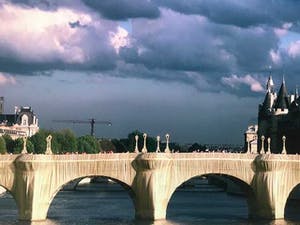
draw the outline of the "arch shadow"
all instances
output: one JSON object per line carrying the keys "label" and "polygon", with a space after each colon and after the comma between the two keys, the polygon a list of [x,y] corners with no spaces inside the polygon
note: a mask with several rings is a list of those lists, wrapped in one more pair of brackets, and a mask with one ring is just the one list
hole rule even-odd
{"label": "arch shadow", "polygon": [[0,215],[1,221],[6,222],[6,220],[8,220],[7,222],[12,222],[10,221],[18,219],[19,211],[18,201],[17,201],[15,196],[14,193],[9,190],[9,189],[2,185],[0,185]]}
{"label": "arch shadow", "polygon": [[285,203],[284,214],[284,218],[292,221],[295,220],[299,221],[300,219],[300,183],[299,183],[292,188],[287,198]]}
{"label": "arch shadow", "polygon": [[[247,207],[246,211],[248,212],[248,217],[250,214],[252,205],[254,201],[255,197],[254,191],[249,184],[242,180],[236,177],[227,174],[213,173],[206,174],[202,174],[191,177],[185,180],[180,184],[176,188],[170,196],[168,200],[167,213],[167,219],[170,216],[168,212],[170,208],[170,203],[176,192],[177,191],[185,191],[184,188],[185,184],[197,178],[205,180],[208,185],[211,184],[219,188],[218,190],[212,190],[214,191],[208,190],[204,191],[197,188],[197,183],[196,186],[196,190],[191,190],[194,196],[192,200],[196,198],[197,192],[203,192],[198,196],[206,194],[213,195],[213,193],[218,192],[224,192],[225,195],[235,195],[231,198],[245,198],[245,203],[246,203],[245,207]],[[237,190],[229,190],[227,189],[234,184],[237,188]],[[190,203],[186,203],[188,209]],[[199,198],[198,201],[202,201]],[[200,184],[198,187],[202,185]],[[220,189],[224,189],[222,191]]]}
{"label": "arch shadow", "polygon": [[[88,176],[84,176],[73,179],[66,182],[58,188],[56,190],[53,194],[50,200],[50,203],[47,212],[47,218],[49,218],[49,211],[52,205],[53,205],[53,201],[60,191],[63,190],[66,185],[71,182],[75,182],[76,184],[75,183],[76,187],[80,182],[83,179],[88,177],[89,178],[97,178],[102,177],[100,178],[108,179],[112,182],[116,184],[120,187],[120,191],[124,191],[123,190],[128,194],[130,198],[128,199],[131,199],[133,211],[134,211],[135,207],[135,194],[131,187],[125,183],[115,178],[109,177],[110,176],[94,175],[90,175]],[[94,188],[93,190],[89,190],[83,191],[84,192],[96,192]],[[101,189],[98,190],[100,191],[96,193],[101,193]],[[82,202],[75,202],[80,204]],[[80,192],[82,193],[82,191],[77,191]],[[75,201],[79,201],[81,200],[77,200]],[[109,189],[106,190],[109,191]]]}

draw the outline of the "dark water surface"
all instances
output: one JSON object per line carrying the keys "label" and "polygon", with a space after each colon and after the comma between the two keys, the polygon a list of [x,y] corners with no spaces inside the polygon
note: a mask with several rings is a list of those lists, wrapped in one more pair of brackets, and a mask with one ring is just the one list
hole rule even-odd
{"label": "dark water surface", "polygon": [[87,224],[96,225],[190,225],[247,225],[289,225],[300,224],[300,201],[293,200],[289,202],[286,214],[289,219],[285,220],[264,221],[248,220],[247,215],[248,211],[245,197],[229,195],[219,189],[209,186],[195,190],[196,189],[182,189],[177,191],[173,196],[169,204],[167,212],[167,220],[151,222],[138,221],[134,220],[134,207],[132,201],[127,192],[120,187],[114,184],[86,184],[81,186],[75,191],[62,191],[57,194],[50,207],[47,220],[40,222],[21,222],[17,220],[17,209],[15,203],[10,194],[4,194],[0,199],[0,225],[83,225]]}

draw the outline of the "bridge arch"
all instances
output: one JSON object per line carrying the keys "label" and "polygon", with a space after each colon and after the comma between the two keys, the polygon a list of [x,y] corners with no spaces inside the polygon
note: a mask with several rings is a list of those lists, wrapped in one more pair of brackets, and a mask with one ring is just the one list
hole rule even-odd
{"label": "bridge arch", "polygon": [[174,186],[168,199],[168,203],[167,210],[168,212],[169,204],[176,191],[177,190],[185,183],[195,178],[206,177],[206,178],[213,177],[221,177],[225,179],[224,182],[226,182],[226,178],[227,179],[237,185],[240,189],[245,198],[248,208],[248,214],[250,215],[252,210],[255,208],[255,194],[250,184],[239,178],[225,173],[198,173],[200,174],[189,176],[187,177],[180,182],[179,182]]}
{"label": "bridge arch", "polygon": [[109,179],[121,186],[128,194],[129,195],[135,209],[135,194],[133,189],[129,185],[118,179],[112,177],[96,174],[98,175],[93,175],[77,177],[69,180],[65,181],[65,183],[60,185],[52,194],[50,200],[49,198],[49,202],[46,213],[46,216],[48,216],[49,210],[52,203],[54,199],[57,195],[63,188],[66,184],[75,180],[79,180],[76,182],[78,183],[83,179],[89,177],[100,177]]}
{"label": "bridge arch", "polygon": [[298,203],[300,199],[300,182],[298,183],[293,185],[289,192],[287,196],[284,196],[284,217],[290,219],[294,219],[296,215],[297,218],[295,219],[299,219],[300,217],[299,215],[298,217],[300,210],[300,208]]}
{"label": "bridge arch", "polygon": [[[7,203],[5,205],[9,208],[5,208],[5,210],[16,210],[15,216],[17,217],[13,219],[17,219],[18,216],[20,211],[20,203],[22,203],[18,201],[18,199],[14,193],[6,187],[0,184],[0,189],[1,193],[0,194],[2,199],[0,201],[7,201]],[[2,195],[7,195],[7,197],[3,198]],[[10,211],[10,216],[12,213],[14,217],[14,215],[15,214]],[[10,208],[11,207],[13,208]],[[2,209],[1,210],[2,212]]]}

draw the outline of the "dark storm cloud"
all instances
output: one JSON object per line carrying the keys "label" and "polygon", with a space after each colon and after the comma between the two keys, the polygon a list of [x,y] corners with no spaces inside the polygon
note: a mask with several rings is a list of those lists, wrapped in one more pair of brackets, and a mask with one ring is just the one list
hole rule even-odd
{"label": "dark storm cloud", "polygon": [[[104,71],[110,76],[127,77],[137,77],[143,79],[153,79],[161,81],[174,81],[192,85],[200,90],[212,91],[218,89],[241,95],[248,94],[252,91],[251,86],[257,81],[261,82],[268,74],[268,66],[272,64],[275,72],[284,70],[288,73],[300,73],[298,63],[300,52],[300,43],[298,56],[297,42],[293,46],[282,48],[280,44],[280,36],[277,32],[286,32],[290,30],[297,30],[299,25],[298,14],[300,2],[296,1],[250,1],[244,2],[232,0],[222,2],[214,0],[191,0],[187,1],[169,0],[140,1],[110,0],[95,1],[89,0],[77,0],[73,1],[63,0],[20,0],[4,1],[0,0],[0,4],[8,3],[9,7],[18,12],[12,15],[6,15],[5,8],[0,11],[8,21],[0,25],[7,27],[0,31],[1,38],[0,45],[0,72],[23,74],[35,74],[54,70],[87,71],[97,72]],[[128,31],[122,30],[119,26],[118,20],[128,20]],[[248,75],[255,80],[249,82],[244,80]],[[239,79],[230,79],[236,73]],[[29,23],[25,23],[27,17],[32,18]],[[39,27],[40,23],[45,23],[44,27]],[[228,82],[222,82],[226,77]],[[18,43],[27,43],[22,46]],[[41,14],[45,17],[39,18]],[[41,34],[46,31],[46,35]]]}
{"label": "dark storm cloud", "polygon": [[56,10],[61,7],[65,7],[81,9],[85,6],[97,12],[105,18],[113,20],[125,20],[131,18],[140,18],[138,17],[147,18],[155,18],[159,17],[160,13],[158,6],[151,1],[143,0],[133,0],[129,1],[123,0],[71,0],[73,1],[65,0],[11,0],[11,2],[17,4],[30,7],[35,7],[39,8],[43,10]]}
{"label": "dark storm cloud", "polygon": [[274,26],[281,26],[282,24],[287,22],[298,23],[299,19],[300,1],[288,0],[264,1],[256,0],[248,1],[230,0],[226,1],[212,0],[191,0],[187,1],[175,0],[154,0],[157,4],[167,8],[170,8],[181,13],[188,14],[197,14],[205,16],[216,23],[233,25],[241,27],[257,26],[263,24],[268,24]]}
{"label": "dark storm cloud", "polygon": [[114,20],[122,20],[130,18],[137,18],[141,17],[146,18],[155,18],[159,17],[160,13],[159,9],[158,8],[153,2],[146,0],[129,0],[131,1],[123,0],[103,0],[99,1],[91,0],[82,0],[86,5],[99,12],[103,17]]}
{"label": "dark storm cloud", "polygon": [[[142,20],[142,19],[133,21],[132,27],[135,32],[132,35],[134,44],[132,48],[124,48],[121,54],[128,63],[139,63],[144,65],[149,68],[163,68],[172,70],[203,71],[229,71],[230,63],[234,64],[232,56],[227,53],[222,46],[222,41],[219,42],[218,37],[214,37],[210,27],[205,18],[201,18],[196,16],[188,16],[180,14],[170,10],[163,10],[161,18],[152,21]],[[147,29],[143,29],[146,25]]]}
{"label": "dark storm cloud", "polygon": [[[245,72],[256,72],[268,67],[271,63],[269,55],[270,49],[277,47],[278,39],[272,29],[264,28],[251,29],[249,28],[245,29],[229,26],[225,27],[211,22],[203,17],[183,15],[170,10],[162,10],[162,17],[153,21],[137,20],[133,22],[133,30],[135,30],[133,37],[135,42],[132,48],[124,48],[121,52],[121,56],[129,63],[139,63],[144,65],[149,68],[158,68],[171,70],[188,71],[196,71],[214,76],[218,74],[222,75],[242,70]],[[141,29],[146,25],[148,29]]]}

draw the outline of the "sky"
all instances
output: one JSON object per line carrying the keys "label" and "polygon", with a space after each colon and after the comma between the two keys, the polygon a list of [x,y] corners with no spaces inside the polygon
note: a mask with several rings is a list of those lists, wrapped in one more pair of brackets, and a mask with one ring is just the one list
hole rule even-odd
{"label": "sky", "polygon": [[89,125],[56,123],[52,120],[62,119],[87,120],[91,118],[112,121],[112,126],[96,125],[96,136],[108,138],[125,138],[131,131],[138,130],[152,136],[170,134],[171,140],[179,143],[242,144],[246,127],[257,122],[258,105],[263,101],[265,94],[265,85],[270,72],[278,90],[284,75],[288,90],[292,93],[300,81],[300,1],[287,0],[253,1],[227,0],[100,0],[0,0],[0,95],[5,97],[5,113],[13,113],[15,106],[31,106],[38,117],[41,128],[58,130],[67,127],[73,129],[77,135],[89,134]]}

